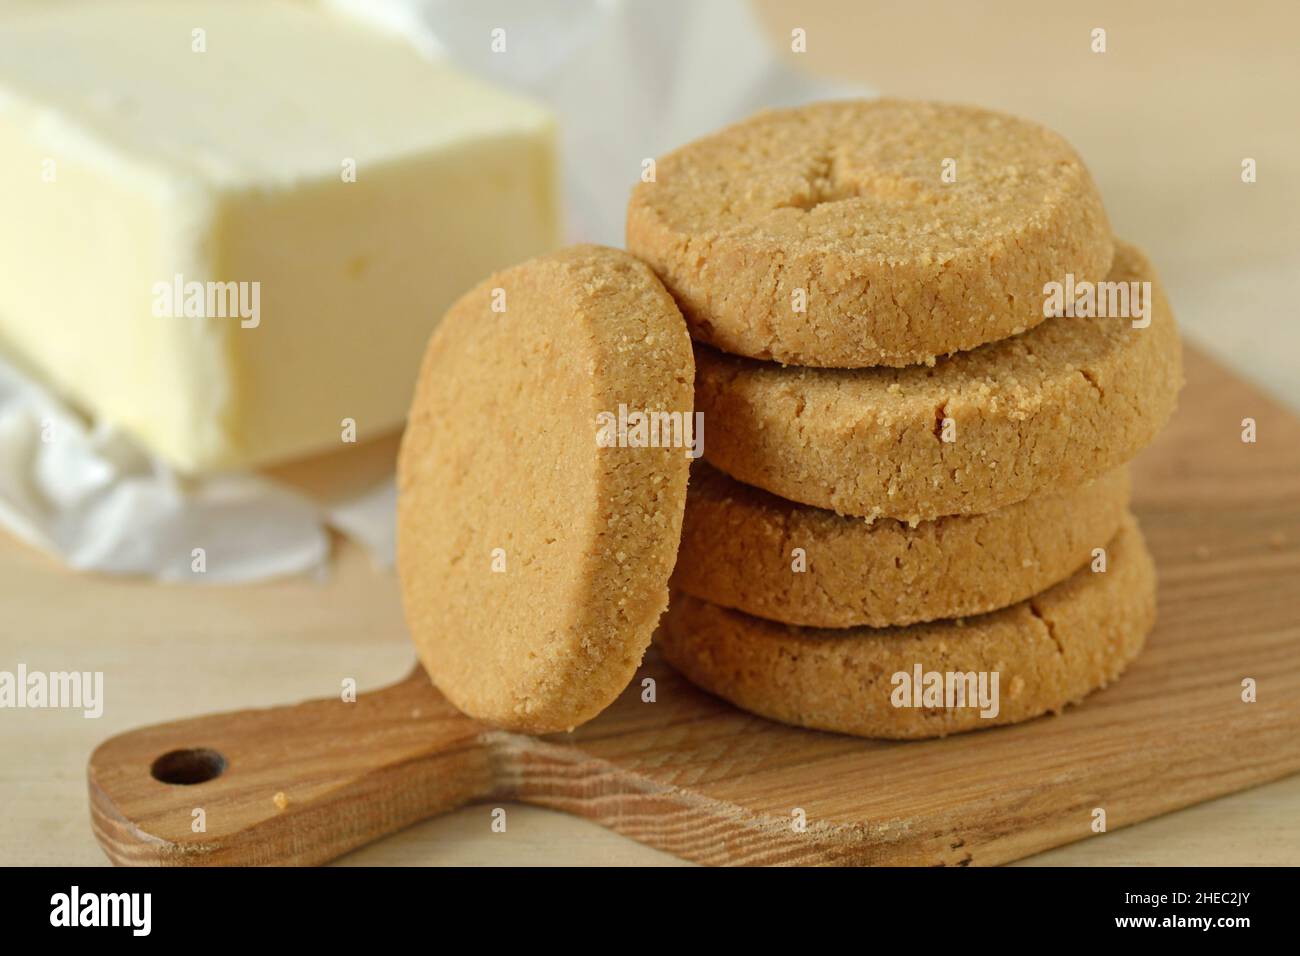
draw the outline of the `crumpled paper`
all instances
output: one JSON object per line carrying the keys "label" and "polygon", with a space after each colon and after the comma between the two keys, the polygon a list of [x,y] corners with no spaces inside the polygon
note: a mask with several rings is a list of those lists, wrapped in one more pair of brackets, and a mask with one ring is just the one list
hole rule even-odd
{"label": "crumpled paper", "polygon": [[108,425],[88,423],[11,365],[0,360],[0,523],[20,538],[52,554],[74,569],[149,575],[160,580],[230,582],[262,579],[322,567],[330,551],[324,512],[313,502],[258,475],[234,473],[189,482],[143,451],[127,436]]}
{"label": "crumpled paper", "polygon": [[[784,64],[791,57],[771,48],[744,0],[655,0],[552,0],[544,4],[523,0],[465,3],[454,0],[326,0],[336,11],[368,26],[402,34],[429,57],[445,57],[486,80],[547,103],[559,118],[568,230],[571,239],[621,246],[625,202],[645,160],[759,109],[855,93],[797,73]],[[150,576],[162,581],[245,582],[327,568],[331,527],[368,547],[377,565],[392,566],[395,537],[395,488],[390,467],[378,478],[342,494],[292,485],[255,472],[184,479],[110,425],[86,421],[0,354],[0,526],[78,570]],[[493,30],[504,30],[505,52],[492,52]]]}
{"label": "crumpled paper", "polygon": [[[765,108],[795,105],[821,99],[866,94],[861,88],[840,86],[790,68],[799,55],[775,47],[764,34],[746,0],[548,0],[544,4],[530,0],[328,0],[332,8],[408,38],[428,57],[448,57],[469,73],[547,104],[559,118],[568,231],[572,239],[622,247],[624,214],[629,191],[641,175],[641,162]],[[494,30],[504,30],[505,52],[493,52]]]}

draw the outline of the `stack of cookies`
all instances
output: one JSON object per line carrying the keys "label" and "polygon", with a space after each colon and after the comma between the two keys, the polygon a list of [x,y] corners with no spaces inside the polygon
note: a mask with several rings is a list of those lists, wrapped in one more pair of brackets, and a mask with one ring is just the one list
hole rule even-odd
{"label": "stack of cookies", "polygon": [[916,739],[1020,721],[1060,710],[1113,680],[1139,652],[1155,617],[1155,568],[1129,508],[1128,460],[1154,438],[1173,411],[1182,378],[1178,330],[1151,265],[1139,250],[1114,238],[1092,177],[1068,143],[1036,124],[973,108],[892,101],[826,103],[760,115],[664,156],[631,197],[627,230],[628,249],[650,265],[677,300],[696,343],[695,409],[704,415],[703,459],[692,470],[672,600],[656,639],[664,657],[694,683],[746,709],[790,724],[873,737]]}

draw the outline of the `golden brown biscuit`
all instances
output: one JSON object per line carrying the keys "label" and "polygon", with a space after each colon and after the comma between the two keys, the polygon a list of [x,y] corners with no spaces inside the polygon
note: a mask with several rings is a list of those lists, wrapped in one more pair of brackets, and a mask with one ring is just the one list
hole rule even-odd
{"label": "golden brown biscuit", "polygon": [[421,660],[437,687],[463,712],[501,727],[540,733],[571,728],[597,714],[625,687],[639,664],[667,600],[667,583],[678,547],[690,458],[682,447],[632,447],[626,442],[599,446],[600,415],[665,411],[690,417],[693,368],[689,337],[672,299],[645,265],[617,250],[581,245],[495,274],[456,302],[430,339],[400,452],[398,561],[407,621]]}
{"label": "golden brown biscuit", "polygon": [[702,600],[779,622],[822,628],[882,627],[986,613],[1027,598],[1070,576],[1113,537],[1126,513],[1129,496],[1128,470],[1123,466],[1075,489],[1033,497],[987,514],[941,518],[912,526],[889,518],[871,522],[788,501],[736,481],[701,461],[692,470],[678,560],[670,585]]}
{"label": "golden brown biscuit", "polygon": [[1021,335],[942,360],[933,367],[841,370],[788,367],[728,355],[697,346],[696,406],[707,420],[706,460],[737,479],[791,500],[848,514],[922,521],[948,515],[986,513],[1040,493],[1076,486],[1122,464],[1151,441],[1172,413],[1182,381],[1181,348],[1175,321],[1151,265],[1136,248],[1120,242],[1108,282],[1151,282],[1150,325],[1136,329],[1129,318],[1056,317]]}
{"label": "golden brown biscuit", "polygon": [[[793,725],[869,737],[924,738],[1019,722],[1060,710],[1115,679],[1138,654],[1155,620],[1155,568],[1138,528],[1130,516],[1109,546],[1108,571],[1096,574],[1087,567],[1038,596],[997,612],[966,619],[883,629],[822,630],[780,624],[728,610],[676,591],[655,640],[666,660],[692,682],[746,710]],[[934,673],[956,691],[956,675],[973,675],[975,683],[961,683],[975,691],[982,674],[990,706],[983,710],[970,692],[963,707],[958,696],[926,699],[924,689]]]}
{"label": "golden brown biscuit", "polygon": [[831,367],[906,366],[1003,338],[1042,322],[1043,285],[1072,273],[1078,280],[1103,280],[1113,259],[1111,231],[1097,188],[1075,151],[1057,134],[1025,120],[971,107],[892,100],[828,102],[763,113],[676,150],[658,161],[654,181],[638,184],[629,203],[626,232],[628,249],[653,267],[676,298],[696,338],[732,353],[798,365]]}

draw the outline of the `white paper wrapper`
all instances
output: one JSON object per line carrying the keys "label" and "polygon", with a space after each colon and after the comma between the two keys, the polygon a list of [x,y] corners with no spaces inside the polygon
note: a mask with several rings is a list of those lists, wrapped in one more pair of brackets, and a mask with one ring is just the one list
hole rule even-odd
{"label": "white paper wrapper", "polygon": [[[624,205],[644,160],[760,109],[855,93],[786,69],[759,30],[743,0],[654,0],[577,0],[466,2],[459,0],[328,0],[340,13],[405,36],[429,57],[450,57],[467,71],[545,102],[559,117],[569,235],[572,239],[622,245]],[[242,582],[326,568],[331,526],[368,547],[381,567],[393,564],[395,490],[391,474],[344,494],[306,493],[253,474],[183,480],[112,427],[85,422],[27,376],[0,357],[0,525],[76,569],[146,575],[167,581]],[[494,29],[505,30],[505,53],[493,52],[491,42]],[[204,573],[194,572],[200,548]]]}
{"label": "white paper wrapper", "polygon": [[[865,93],[801,74],[784,66],[795,56],[772,48],[745,0],[493,0],[487,3],[458,0],[329,0],[336,9],[407,36],[428,56],[447,56],[469,72],[547,103],[559,118],[569,232],[572,239],[622,246],[624,213],[629,191],[641,173],[641,162],[764,108]],[[505,53],[493,52],[491,41],[495,29],[505,30]]]}

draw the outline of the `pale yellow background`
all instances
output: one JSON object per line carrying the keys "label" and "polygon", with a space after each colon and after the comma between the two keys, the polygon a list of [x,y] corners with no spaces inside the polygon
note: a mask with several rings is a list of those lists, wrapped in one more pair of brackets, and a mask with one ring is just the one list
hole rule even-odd
{"label": "pale yellow background", "polygon": [[[1116,233],[1148,249],[1167,286],[1185,331],[1238,369],[1300,409],[1300,61],[1295,44],[1300,5],[1283,0],[1243,4],[1193,0],[1089,0],[1083,3],[1006,0],[984,3],[914,0],[813,0],[804,3],[758,0],[764,22],[787,49],[792,28],[808,30],[808,53],[788,58],[821,73],[866,83],[885,95],[966,101],[1031,117],[1061,132],[1074,144],[1095,174]],[[1241,183],[1241,162],[1246,156],[1257,160],[1258,183]],[[1090,52],[1091,30],[1106,29],[1107,53]]]}
{"label": "pale yellow background", "polygon": [[[1117,232],[1147,248],[1163,275],[1187,333],[1300,408],[1297,234],[1300,200],[1300,141],[1297,131],[1300,60],[1294,52],[1300,6],[1279,1],[1250,4],[1147,2],[818,2],[797,4],[763,0],[758,7],[775,43],[787,50],[792,27],[808,33],[807,54],[783,54],[801,67],[868,84],[884,93],[961,100],[1005,109],[1043,121],[1072,139],[1097,175]],[[404,675],[412,660],[391,574],[374,572],[356,549],[344,549],[328,589],[308,580],[237,589],[170,588],[69,574],[30,550],[0,540],[0,631],[5,661],[25,661],[32,669],[104,670],[110,675],[108,713],[98,722],[57,711],[0,711],[0,863],[103,863],[89,830],[84,787],[85,761],[95,742],[139,724],[188,715],[336,694],[343,676],[370,688]],[[1300,776],[1044,854],[1034,863],[1233,864],[1300,862]],[[675,862],[586,822],[510,804],[507,833],[491,834],[488,806],[476,807],[416,827],[347,857],[348,864]],[[1108,53],[1091,54],[1088,35],[1095,26],[1108,30]],[[1241,159],[1258,160],[1259,183],[1240,183]]]}

